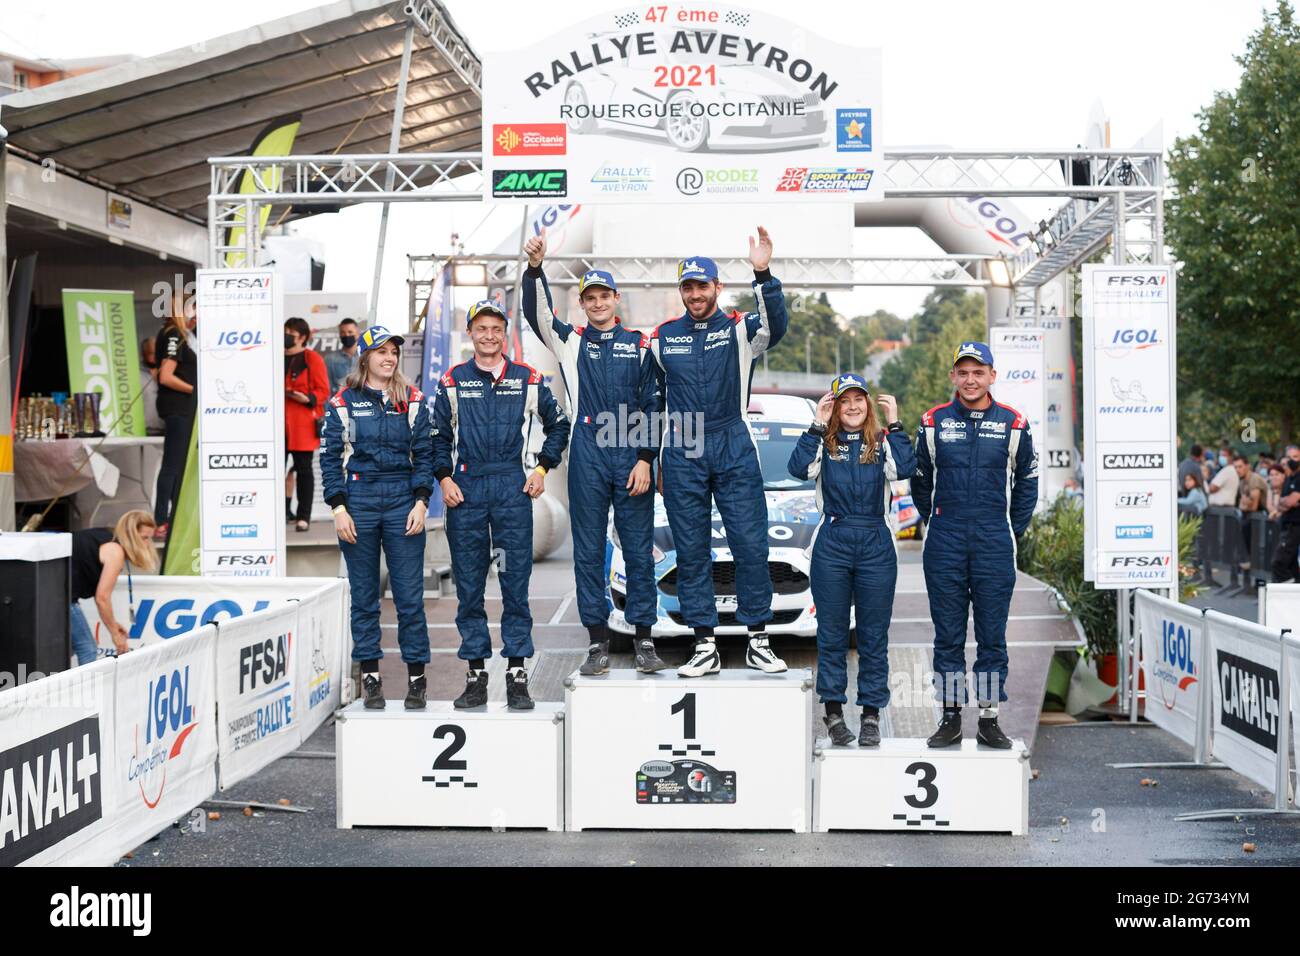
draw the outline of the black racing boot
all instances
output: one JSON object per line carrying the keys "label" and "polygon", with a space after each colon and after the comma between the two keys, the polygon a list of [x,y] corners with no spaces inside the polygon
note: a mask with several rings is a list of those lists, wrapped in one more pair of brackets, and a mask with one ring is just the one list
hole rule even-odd
{"label": "black racing boot", "polygon": [[962,739],[961,710],[945,708],[942,719],[935,733],[928,738],[927,746],[931,748],[942,748],[952,746],[960,743]]}
{"label": "black racing boot", "polygon": [[670,666],[659,657],[653,638],[648,637],[638,637],[635,641],[634,645],[636,668],[640,673],[655,673]]}
{"label": "black racing boot", "polygon": [[878,747],[881,742],[878,714],[869,714],[864,712],[861,717],[860,732],[858,738],[858,747]]}
{"label": "black racing boot", "polygon": [[404,701],[405,710],[421,710],[426,708],[427,682],[426,677],[422,674],[408,679],[408,691]]}
{"label": "black racing boot", "polygon": [[382,680],[377,672],[367,672],[362,675],[362,684],[364,699],[364,709],[381,710],[385,708],[386,704],[382,688]]}
{"label": "black racing boot", "polygon": [[512,710],[531,710],[535,707],[528,690],[527,674],[523,667],[507,669],[506,678],[506,692],[508,708]]}
{"label": "black racing boot", "polygon": [[977,742],[991,748],[1004,750],[1013,748],[1012,742],[1004,733],[999,726],[997,717],[979,717],[977,724]]}
{"label": "black racing boot", "polygon": [[467,709],[486,705],[488,698],[488,674],[486,670],[477,670],[470,669],[467,673],[467,683],[464,692],[452,702],[455,709]]}
{"label": "black racing boot", "polygon": [[583,676],[595,676],[607,674],[609,670],[609,642],[594,642],[589,645],[587,656],[579,668],[579,674]]}
{"label": "black racing boot", "polygon": [[822,718],[825,724],[833,746],[842,747],[850,746],[853,742],[853,735],[845,723],[842,713],[828,713]]}

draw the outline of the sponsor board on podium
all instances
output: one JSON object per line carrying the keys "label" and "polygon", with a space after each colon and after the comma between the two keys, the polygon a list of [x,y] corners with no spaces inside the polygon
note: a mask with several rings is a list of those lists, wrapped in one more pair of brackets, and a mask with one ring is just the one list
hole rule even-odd
{"label": "sponsor board on podium", "polygon": [[424,711],[405,711],[401,700],[389,700],[385,710],[365,710],[359,700],[343,712],[336,727],[337,828],[361,826],[413,826],[563,829],[563,709],[559,703],[538,702],[533,711],[511,711],[499,702],[468,710],[455,710],[449,702],[430,702]]}
{"label": "sponsor board on podium", "polygon": [[930,749],[923,738],[884,738],[878,748],[832,747],[829,740],[819,740],[813,763],[814,793],[814,832],[837,830],[912,830],[948,832],[988,832],[1024,835],[1028,830],[1029,755],[1022,741],[1016,740],[1011,750],[997,750],[980,746],[972,739],[964,739],[959,747]]}
{"label": "sponsor board on podium", "polygon": [[726,670],[703,678],[683,679],[674,673],[646,675],[629,670],[616,670],[599,677],[573,676],[566,681],[566,829],[573,830],[600,828],[637,829],[773,829],[806,832],[811,822],[810,766],[812,737],[812,678],[806,669],[773,676],[750,670]]}

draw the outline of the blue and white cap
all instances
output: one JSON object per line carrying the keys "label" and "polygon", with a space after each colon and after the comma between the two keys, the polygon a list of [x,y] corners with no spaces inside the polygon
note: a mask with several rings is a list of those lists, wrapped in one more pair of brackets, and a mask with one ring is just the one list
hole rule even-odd
{"label": "blue and white cap", "polygon": [[360,352],[363,353],[390,341],[395,345],[399,347],[404,344],[404,338],[389,331],[386,327],[377,325],[368,328],[359,335]]}
{"label": "blue and white cap", "polygon": [[717,280],[719,276],[717,264],[710,258],[698,256],[685,258],[679,262],[678,271],[679,286],[682,282],[690,280],[706,281]]}
{"label": "blue and white cap", "polygon": [[467,312],[467,328],[473,324],[474,319],[481,315],[488,314],[495,314],[508,323],[508,318],[503,310],[502,306],[492,299],[486,299],[474,303]]}
{"label": "blue and white cap", "polygon": [[994,359],[989,345],[983,342],[975,341],[967,341],[961,343],[954,352],[953,363],[954,368],[962,358],[971,358],[992,368],[994,364]]}
{"label": "blue and white cap", "polygon": [[615,292],[619,291],[611,272],[600,270],[589,270],[581,277],[578,288],[579,294],[593,287],[604,286]]}
{"label": "blue and white cap", "polygon": [[837,398],[849,389],[859,389],[869,395],[869,390],[866,382],[861,376],[851,373],[846,373],[835,378],[830,386],[833,397]]}

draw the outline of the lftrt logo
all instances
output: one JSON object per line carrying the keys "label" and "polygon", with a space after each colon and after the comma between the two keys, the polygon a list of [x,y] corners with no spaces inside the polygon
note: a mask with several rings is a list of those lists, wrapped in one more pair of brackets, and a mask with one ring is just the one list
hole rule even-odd
{"label": "lftrt logo", "polygon": [[147,892],[127,893],[82,893],[77,885],[73,885],[68,893],[57,893],[51,896],[50,926],[61,928],[101,927],[108,928],[130,928],[134,936],[141,937],[151,935],[152,894]]}

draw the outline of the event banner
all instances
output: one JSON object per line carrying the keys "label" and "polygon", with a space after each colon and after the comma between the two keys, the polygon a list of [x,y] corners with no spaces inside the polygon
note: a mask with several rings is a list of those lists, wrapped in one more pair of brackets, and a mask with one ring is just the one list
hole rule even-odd
{"label": "event banner", "polygon": [[217,682],[219,758],[219,786],[224,791],[278,758],[298,747],[301,740],[299,702],[294,658],[298,616],[297,604],[219,624],[217,646]]}
{"label": "event banner", "polygon": [[217,631],[209,625],[179,639],[123,655],[116,663],[116,758],[113,763],[111,840],[123,849],[134,848],[211,796],[216,791],[217,719],[214,672]]}
{"label": "event banner", "polygon": [[341,705],[343,684],[352,648],[345,639],[345,622],[348,616],[348,589],[345,582],[338,581],[303,598],[297,605],[301,653],[297,656],[296,695],[301,713],[301,736],[304,740]]}
{"label": "event banner", "polygon": [[1136,593],[1136,610],[1141,638],[1141,654],[1146,687],[1145,717],[1191,746],[1195,746],[1199,732],[1198,715],[1203,685],[1205,644],[1202,610],[1163,599],[1143,589]]}
{"label": "event banner", "polygon": [[[1046,331],[1041,328],[994,327],[990,331],[990,343],[997,373],[996,394],[999,401],[1009,405],[1026,416],[1030,424],[1030,432],[1041,463],[1044,456],[1042,445],[1047,436],[1045,417],[1045,357]],[[1038,484],[1040,502],[1047,500],[1047,482],[1041,479]]]}
{"label": "event banner", "polygon": [[284,377],[281,292],[277,275],[269,270],[226,270],[198,270],[199,402],[199,460],[201,519],[201,574],[249,577],[276,577],[285,575],[285,525],[282,514],[285,461],[284,438]]}
{"label": "event banner", "polygon": [[1045,432],[1035,437],[1035,447],[1039,450],[1040,484],[1048,501],[1053,500],[1063,490],[1066,481],[1076,477],[1077,458],[1076,453],[1073,343],[1071,322],[1074,311],[1073,283],[1071,274],[1067,272],[1045,283],[1039,290],[1040,311],[1031,323],[1045,331]]}
{"label": "event banner", "polygon": [[1083,358],[1085,425],[1085,577],[1101,589],[1174,587],[1177,583],[1177,523],[1175,485],[1175,273],[1171,266],[1117,266],[1090,264],[1083,266]]}
{"label": "event banner", "polygon": [[1204,617],[1210,631],[1213,673],[1213,739],[1212,754],[1234,770],[1274,792],[1276,788],[1280,722],[1288,716],[1282,712],[1280,674],[1282,661],[1280,629],[1257,625],[1209,610]]}
{"label": "event banner", "polygon": [[112,291],[64,289],[62,295],[70,393],[91,392],[100,394],[99,420],[101,429],[106,435],[145,437],[145,409],[140,394],[139,354],[133,296],[130,291]]}
{"label": "event banner", "polygon": [[0,868],[21,864],[103,866],[114,863],[119,856],[115,842],[106,839],[116,768],[114,758],[114,661],[99,661],[0,692]]}
{"label": "event banner", "polygon": [[485,199],[539,204],[561,200],[584,202],[676,202],[680,203],[858,201],[883,199],[881,130],[882,72],[880,49],[847,46],[817,35],[802,24],[731,6],[701,2],[634,7],[599,14],[524,48],[485,54],[483,61],[483,139]]}

